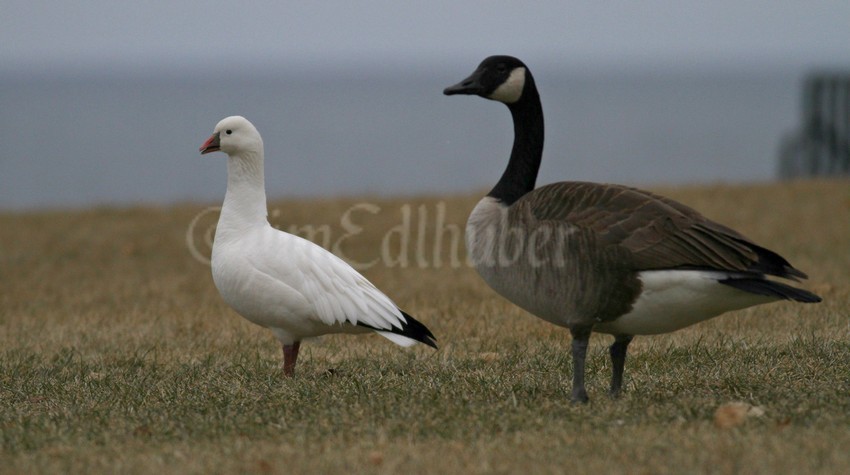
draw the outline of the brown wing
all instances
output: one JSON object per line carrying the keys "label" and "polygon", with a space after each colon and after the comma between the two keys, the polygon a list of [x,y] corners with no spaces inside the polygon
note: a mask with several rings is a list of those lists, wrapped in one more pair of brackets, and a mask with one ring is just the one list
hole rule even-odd
{"label": "brown wing", "polygon": [[592,233],[598,246],[621,246],[631,256],[634,270],[686,268],[711,269],[773,275],[792,279],[805,278],[805,274],[794,268],[781,256],[754,243],[736,231],[707,219],[695,210],[673,200],[644,191],[623,186],[580,182],[561,182],[539,188],[525,195],[515,204],[529,210],[538,220],[565,222]]}

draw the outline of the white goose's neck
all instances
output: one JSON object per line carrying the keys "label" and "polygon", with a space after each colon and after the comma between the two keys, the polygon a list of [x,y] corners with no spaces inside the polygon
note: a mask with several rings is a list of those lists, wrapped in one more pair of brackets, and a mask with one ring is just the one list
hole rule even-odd
{"label": "white goose's neck", "polygon": [[263,152],[261,148],[258,152],[244,152],[239,155],[234,155],[228,158],[228,184],[216,233],[216,239],[239,235],[240,231],[250,227],[268,224],[267,217],[267,209],[264,178]]}

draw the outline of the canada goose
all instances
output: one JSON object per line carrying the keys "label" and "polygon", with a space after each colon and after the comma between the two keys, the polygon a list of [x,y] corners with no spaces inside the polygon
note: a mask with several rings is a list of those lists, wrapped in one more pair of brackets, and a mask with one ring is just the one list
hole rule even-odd
{"label": "canada goose", "polygon": [[213,134],[200,148],[201,155],[221,150],[229,156],[227,190],[215,234],[211,262],[213,280],[222,297],[238,313],[251,322],[270,329],[282,344],[284,375],[293,376],[301,339],[329,333],[360,333],[373,330],[397,344],[407,347],[419,342],[436,348],[434,336],[425,326],[398,308],[393,302],[366,279],[338,257],[309,241],[273,228],[267,220],[267,209],[264,182],[264,152],[262,139],[256,128],[243,117],[233,116],[221,120],[216,126]]}
{"label": "canada goose", "polygon": [[729,311],[779,300],[818,302],[822,299],[812,293],[767,279],[766,275],[798,280],[807,277],[777,254],[758,245],[737,232],[705,218],[696,211],[673,200],[646,191],[619,185],[578,182],[560,182],[534,189],[544,144],[544,123],[541,103],[533,76],[523,62],[511,56],[493,56],[485,59],[469,77],[443,91],[447,95],[476,95],[506,104],[513,117],[514,141],[508,165],[495,187],[475,206],[468,220],[466,243],[469,255],[480,275],[496,291],[520,307],[552,323],[568,328],[572,336],[573,378],[572,401],[587,402],[584,373],[587,344],[592,331],[611,334],[616,338],[610,349],[612,363],[611,396],[620,394],[627,348],[634,335],[671,332]]}

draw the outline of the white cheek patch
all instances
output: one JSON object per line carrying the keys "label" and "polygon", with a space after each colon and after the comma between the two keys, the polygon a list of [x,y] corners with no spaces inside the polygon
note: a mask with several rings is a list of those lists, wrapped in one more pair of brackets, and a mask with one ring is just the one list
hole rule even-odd
{"label": "white cheek patch", "polygon": [[508,104],[516,102],[521,96],[524,86],[526,71],[524,67],[518,67],[511,71],[509,78],[494,91],[488,98]]}

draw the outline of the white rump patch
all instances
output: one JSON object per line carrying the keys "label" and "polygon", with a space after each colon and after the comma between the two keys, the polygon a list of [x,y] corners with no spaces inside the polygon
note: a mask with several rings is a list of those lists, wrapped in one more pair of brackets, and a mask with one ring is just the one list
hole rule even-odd
{"label": "white rump patch", "polygon": [[488,98],[508,104],[516,102],[521,97],[525,82],[526,70],[524,67],[518,67],[511,71],[509,78],[494,91]]}
{"label": "white rump patch", "polygon": [[594,330],[606,333],[617,333],[638,335],[645,334],[655,334],[671,332],[708,319],[726,312],[778,300],[777,298],[749,293],[718,282],[723,279],[730,278],[731,274],[722,272],[689,270],[640,271],[639,277],[643,285],[643,290],[630,312],[613,321],[594,326]]}

